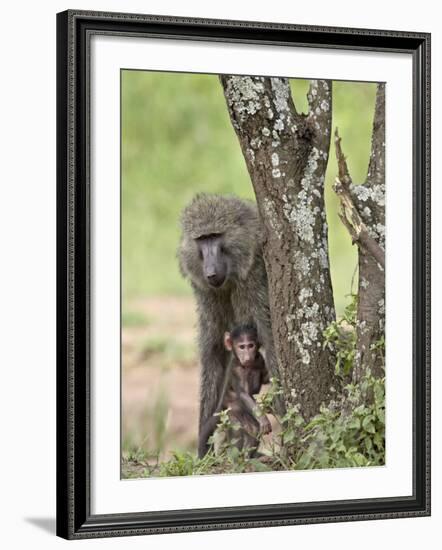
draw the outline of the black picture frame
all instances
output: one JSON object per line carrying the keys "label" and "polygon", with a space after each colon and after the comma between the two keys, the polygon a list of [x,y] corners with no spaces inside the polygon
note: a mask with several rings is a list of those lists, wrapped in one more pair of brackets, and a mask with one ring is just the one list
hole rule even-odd
{"label": "black picture frame", "polygon": [[[423,33],[200,19],[69,10],[57,14],[57,357],[57,535],[69,539],[224,529],[423,516],[430,515],[430,34]],[[89,144],[89,108],[88,83],[89,39],[94,34],[151,36],[188,40],[218,41],[406,53],[412,54],[413,64],[413,382],[413,496],[403,497],[201,509],[92,515],[90,509],[90,251]]]}

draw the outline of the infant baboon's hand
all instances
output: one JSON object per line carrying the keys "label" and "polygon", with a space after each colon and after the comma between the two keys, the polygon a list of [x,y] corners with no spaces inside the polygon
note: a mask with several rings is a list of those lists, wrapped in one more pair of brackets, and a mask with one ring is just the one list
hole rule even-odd
{"label": "infant baboon's hand", "polygon": [[260,425],[261,433],[265,435],[266,434],[270,433],[272,431],[272,427],[270,422],[268,418],[266,416],[262,416],[259,420]]}

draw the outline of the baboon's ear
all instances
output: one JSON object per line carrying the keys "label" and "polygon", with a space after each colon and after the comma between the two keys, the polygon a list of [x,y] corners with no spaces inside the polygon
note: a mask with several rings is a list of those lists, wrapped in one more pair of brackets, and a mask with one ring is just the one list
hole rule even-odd
{"label": "baboon's ear", "polygon": [[231,334],[229,332],[225,332],[224,337],[224,344],[225,348],[229,351],[232,351],[233,349],[233,343],[231,338]]}

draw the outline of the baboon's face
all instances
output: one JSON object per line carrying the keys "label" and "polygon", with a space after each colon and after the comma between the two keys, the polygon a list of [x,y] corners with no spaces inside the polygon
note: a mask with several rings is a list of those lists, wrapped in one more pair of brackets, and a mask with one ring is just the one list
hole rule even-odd
{"label": "baboon's face", "polygon": [[229,274],[230,262],[229,256],[225,247],[223,235],[219,234],[213,234],[200,237],[195,241],[197,246],[199,258],[201,265],[204,278],[211,287],[218,288],[222,286]]}
{"label": "baboon's face", "polygon": [[258,349],[257,342],[249,334],[245,333],[239,336],[233,343],[234,352],[236,356],[242,367],[248,367],[252,366],[255,362],[257,354]]}

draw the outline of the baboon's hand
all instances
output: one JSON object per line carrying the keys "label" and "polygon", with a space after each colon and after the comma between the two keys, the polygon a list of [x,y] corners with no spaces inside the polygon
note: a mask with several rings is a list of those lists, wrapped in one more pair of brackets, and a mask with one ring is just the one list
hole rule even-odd
{"label": "baboon's hand", "polygon": [[265,435],[266,434],[270,433],[272,431],[272,427],[270,422],[267,416],[261,416],[259,420],[261,433]]}

